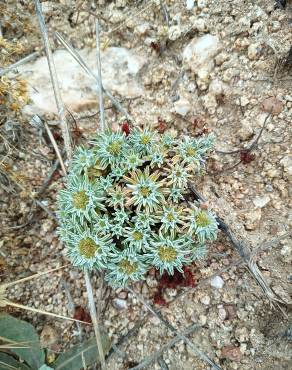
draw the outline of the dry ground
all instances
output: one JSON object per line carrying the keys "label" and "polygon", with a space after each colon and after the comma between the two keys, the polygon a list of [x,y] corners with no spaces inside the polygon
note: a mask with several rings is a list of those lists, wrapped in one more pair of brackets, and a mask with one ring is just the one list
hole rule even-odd
{"label": "dry ground", "polygon": [[[291,2],[287,1],[286,9],[274,8],[275,2],[266,0],[248,1],[238,0],[228,1],[202,0],[197,2],[199,6],[187,11],[184,1],[162,1],[163,7],[143,1],[60,1],[45,1],[45,17],[50,31],[59,30],[78,48],[95,46],[93,20],[96,14],[101,20],[103,43],[110,39],[109,44],[133,49],[147,57],[148,62],[141,77],[146,95],[134,100],[125,100],[123,104],[139,124],[157,124],[159,116],[166,122],[168,131],[196,135],[206,128],[216,135],[216,149],[209,159],[206,177],[196,180],[196,186],[217,213],[231,228],[235,234],[251,251],[288,232],[291,225],[289,182],[291,178],[291,130],[292,106],[290,66],[284,60],[291,46]],[[218,241],[210,246],[208,258],[192,267],[198,286],[181,296],[179,291],[169,289],[165,297],[169,303],[161,309],[162,315],[181,331],[193,323],[199,323],[201,327],[188,337],[224,369],[291,369],[291,314],[287,305],[272,305],[244,264],[235,264],[241,257],[221,232]],[[1,132],[10,142],[9,157],[4,159],[9,166],[10,178],[1,176],[1,250],[0,263],[2,280],[12,280],[65,264],[62,247],[55,234],[56,222],[31,199],[32,194],[50,210],[54,212],[56,193],[61,184],[60,168],[55,171],[48,186],[39,193],[57,159],[46,133],[32,126],[28,116],[11,114],[1,120]],[[105,293],[103,320],[105,328],[115,342],[146,315],[146,322],[119,347],[127,357],[114,354],[109,361],[109,369],[127,369],[169,341],[174,336],[130,294],[120,290]],[[86,307],[86,291],[82,273],[73,269],[67,268],[44,278],[18,286],[9,291],[9,297],[22,303],[56,313],[68,315],[68,298],[62,282],[67,281],[75,306]],[[265,279],[281,300],[291,303],[291,241],[285,238],[256,253],[255,259]],[[10,39],[15,38],[25,46],[24,56],[42,47],[33,6],[8,0],[2,28],[3,37]],[[182,51],[191,39],[206,33],[217,35],[224,45],[206,86],[198,81],[197,76],[186,68],[182,61]],[[60,351],[76,340],[74,325],[47,317],[13,310],[13,314],[32,322],[40,333],[46,324],[50,326],[55,336],[54,351]],[[163,365],[151,364],[149,369],[208,369],[209,365],[195,357],[181,341],[163,353]],[[275,98],[275,105],[254,151],[252,161],[232,167],[240,158],[240,153],[228,154],[219,153],[245,147],[255,140],[269,112],[269,97]],[[99,117],[85,118],[90,112],[73,113],[78,127],[83,129],[82,136],[74,129],[75,140],[85,141],[96,127]],[[157,282],[150,274],[145,283],[136,284],[135,288],[151,303]],[[208,84],[217,79],[227,84],[224,93],[212,100],[208,94]],[[183,98],[190,102],[189,112],[184,118],[175,112],[175,102]],[[222,288],[212,286],[208,278],[218,273],[225,283]],[[116,124],[122,118],[117,111],[106,110],[107,120]],[[59,129],[51,125],[58,142],[62,147]],[[114,32],[109,32],[128,17],[129,21]],[[54,116],[42,117],[53,124]],[[12,128],[6,124],[8,119],[16,123]],[[93,282],[96,290],[100,282],[94,277]],[[276,69],[276,63],[282,58],[284,62]],[[7,147],[2,146],[2,158]],[[14,180],[24,188],[19,189]]]}

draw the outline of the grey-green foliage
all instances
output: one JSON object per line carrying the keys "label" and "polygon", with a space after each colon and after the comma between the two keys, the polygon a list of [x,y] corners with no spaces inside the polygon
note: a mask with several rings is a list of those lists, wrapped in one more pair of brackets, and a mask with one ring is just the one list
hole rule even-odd
{"label": "grey-green foliage", "polygon": [[188,183],[203,173],[205,155],[213,145],[212,135],[196,138],[186,136],[176,139],[169,135],[163,134],[147,129],[133,129],[128,136],[121,132],[106,131],[97,135],[88,148],[80,147],[76,149],[64,189],[60,190],[58,198],[59,235],[66,245],[68,255],[74,266],[106,271],[106,278],[112,286],[123,286],[129,282],[143,279],[146,273],[151,267],[173,274],[175,269],[183,272],[183,265],[189,264],[194,260],[202,257],[206,249],[205,242],[216,239],[217,229],[216,219],[212,212],[201,208],[199,204],[186,201],[186,197],[190,198]]}
{"label": "grey-green foliage", "polygon": [[[24,370],[47,370],[51,369],[58,370],[79,370],[83,368],[82,353],[84,354],[83,359],[87,367],[98,362],[98,352],[95,338],[92,338],[70,348],[61,354],[54,363],[48,366],[45,362],[45,351],[41,347],[39,337],[36,331],[32,325],[24,321],[15,318],[6,314],[0,314],[0,335],[2,340],[12,341],[20,346],[24,346],[27,348],[15,348],[15,346],[8,344],[4,352],[0,352],[0,370],[9,370],[13,369]],[[108,336],[102,332],[102,342],[104,353],[108,353],[110,346],[110,341]]]}
{"label": "grey-green foliage", "polygon": [[[87,366],[95,364],[98,360],[98,352],[95,338],[92,338],[80,344],[76,345],[69,349],[65,352],[59,356],[55,363],[52,365],[55,370],[75,370],[83,368],[82,355],[83,353],[83,358]],[[102,334],[102,343],[105,354],[109,351],[110,347],[110,342],[108,337]]]}
{"label": "grey-green foliage", "polygon": [[10,350],[17,355],[21,359],[32,369],[38,369],[44,364],[45,360],[45,355],[44,350],[40,347],[39,337],[36,331],[32,325],[24,321],[15,318],[11,316],[3,313],[0,317],[0,330],[1,336],[9,340],[17,342],[23,342],[29,348],[14,348]]}
{"label": "grey-green foliage", "polygon": [[14,357],[6,353],[2,352],[0,352],[0,369],[3,370],[11,370],[15,369],[20,370],[30,370],[30,368],[23,363],[22,363],[14,358]]}

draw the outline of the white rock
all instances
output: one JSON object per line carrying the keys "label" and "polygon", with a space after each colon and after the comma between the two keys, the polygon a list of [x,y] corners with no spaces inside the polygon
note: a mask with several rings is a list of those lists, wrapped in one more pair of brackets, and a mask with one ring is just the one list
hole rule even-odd
{"label": "white rock", "polygon": [[253,130],[250,118],[246,117],[248,118],[244,118],[241,122],[241,127],[238,131],[238,135],[240,139],[244,141],[248,140],[252,137],[253,133]]}
{"label": "white rock", "polygon": [[205,8],[207,6],[208,2],[208,0],[198,0],[197,3],[198,8],[201,9]]}
{"label": "white rock", "polygon": [[216,276],[211,279],[210,284],[211,286],[217,289],[221,289],[224,285],[224,283],[223,279],[219,276]]}
{"label": "white rock", "polygon": [[179,100],[174,103],[174,109],[176,113],[182,116],[184,116],[191,110],[191,106],[190,102],[186,99],[184,98],[180,98]]}
{"label": "white rock", "polygon": [[251,26],[251,22],[250,17],[246,16],[243,17],[238,20],[238,33],[245,32],[249,30]]}
{"label": "white rock", "polygon": [[216,80],[212,80],[209,86],[209,93],[210,93],[215,96],[219,96],[225,92],[227,85],[222,82],[221,80],[215,79]]}
{"label": "white rock", "polygon": [[123,310],[127,308],[127,301],[123,299],[118,298],[114,298],[112,303],[115,308],[119,310]]}
{"label": "white rock", "polygon": [[219,318],[223,321],[224,320],[226,319],[227,315],[227,313],[225,309],[223,308],[219,308],[218,313]]}
{"label": "white rock", "polygon": [[194,6],[194,0],[186,0],[186,6],[188,10],[192,10]]}
{"label": "white rock", "polygon": [[248,48],[248,57],[250,60],[254,60],[258,59],[261,53],[261,44],[259,43],[253,43],[255,44],[251,44]]}
{"label": "white rock", "polygon": [[217,102],[216,97],[212,94],[208,93],[201,98],[204,108],[208,110],[209,113],[214,114],[217,106]]}
{"label": "white rock", "polygon": [[288,175],[292,176],[292,157],[291,155],[287,155],[285,156],[280,160],[280,164],[284,167],[284,171],[288,173]]}
{"label": "white rock", "polygon": [[197,18],[193,23],[193,27],[196,31],[197,30],[201,32],[204,32],[208,30],[207,23],[205,19],[201,18]]}
{"label": "white rock", "polygon": [[181,25],[174,25],[168,28],[168,38],[173,41],[174,41],[181,37],[181,36],[183,32],[183,27],[182,29]]}
{"label": "white rock", "polygon": [[184,64],[189,68],[201,78],[206,78],[214,67],[214,63],[213,58],[218,54],[222,47],[218,37],[210,34],[207,34],[201,37],[193,39],[186,47],[183,52],[183,56]]}
{"label": "white rock", "polygon": [[200,315],[199,317],[199,321],[201,325],[205,325],[207,321],[207,316],[203,315]]}
{"label": "white rock", "polygon": [[201,298],[201,302],[205,305],[209,305],[210,304],[210,300],[211,300],[209,296],[206,295]]}
{"label": "white rock", "polygon": [[134,32],[140,35],[144,35],[148,33],[150,29],[150,24],[148,23],[144,23],[140,25],[136,25],[138,26],[134,29]]}
{"label": "white rock", "polygon": [[259,196],[254,198],[253,201],[254,205],[258,208],[262,208],[267,205],[270,201],[271,200],[269,196],[267,195],[263,195],[265,196]]}
{"label": "white rock", "polygon": [[255,230],[259,225],[261,218],[262,215],[261,210],[260,208],[255,208],[255,209],[248,212],[244,215],[245,222],[244,223],[246,230]]}
{"label": "white rock", "polygon": [[240,99],[240,104],[243,108],[244,107],[248,105],[250,101],[249,100],[246,96],[242,96]]}
{"label": "white rock", "polygon": [[[124,48],[112,47],[103,52],[101,56],[102,62],[102,75],[104,87],[113,93],[117,93],[122,96],[131,98],[140,96],[144,94],[144,90],[141,82],[138,76],[138,73],[146,62],[144,57]],[[59,50],[54,53],[54,59],[55,63],[62,96],[64,103],[70,111],[79,111],[97,106],[96,85],[95,80],[87,75],[73,58],[64,50]],[[24,113],[31,115],[37,114],[41,115],[47,113],[56,113],[56,106],[47,63],[46,57],[41,57],[32,63],[28,63],[19,67],[20,76],[29,81],[29,96],[31,103],[24,108]],[[96,73],[96,50],[80,50],[80,53],[91,69]]]}

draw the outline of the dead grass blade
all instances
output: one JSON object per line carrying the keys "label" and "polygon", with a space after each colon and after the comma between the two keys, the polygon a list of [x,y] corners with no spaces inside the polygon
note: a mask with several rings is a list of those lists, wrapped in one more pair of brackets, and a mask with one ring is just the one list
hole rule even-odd
{"label": "dead grass blade", "polygon": [[210,365],[213,369],[218,370],[222,370],[221,367],[214,363],[211,358],[202,351],[195,345],[182,333],[178,331],[175,328],[171,323],[162,316],[160,312],[155,310],[150,304],[146,302],[142,296],[134,291],[132,288],[128,287],[126,289],[134,295],[152,314],[156,317],[170,330],[174,333],[189,346],[190,352],[194,354],[196,356]]}
{"label": "dead grass blade", "polygon": [[41,32],[44,44],[46,54],[50,73],[51,80],[53,87],[58,113],[60,120],[61,129],[65,147],[67,154],[67,158],[70,159],[72,155],[72,150],[70,134],[68,126],[65,115],[65,109],[62,100],[57,77],[56,70],[49,41],[48,35],[43,15],[41,7],[39,0],[34,0],[35,4],[36,12]]}
{"label": "dead grass blade", "polygon": [[100,49],[100,44],[99,27],[99,23],[97,19],[95,24],[96,28],[96,40],[97,58],[97,62],[98,82],[98,91],[99,99],[100,119],[100,128],[102,132],[105,131],[106,126],[105,119],[105,115],[103,99],[103,90],[102,79],[101,70]]}
{"label": "dead grass blade", "polygon": [[87,325],[91,325],[91,323],[86,322],[65,316],[57,314],[52,313],[47,311],[41,310],[31,307],[19,304],[11,301],[4,298],[4,299],[1,300],[0,306],[6,305],[4,306],[9,306],[37,313],[62,319],[71,321],[76,322],[82,323]]}
{"label": "dead grass blade", "polygon": [[[69,53],[77,62],[89,76],[91,76],[98,84],[99,82],[98,77],[93,72],[78,52],[74,49],[72,45],[65,40],[58,32],[55,32],[56,37],[58,40],[65,48]],[[105,94],[111,101],[118,111],[119,111],[129,120],[133,122],[134,122],[134,120],[122,106],[116,98],[107,90],[102,87]]]}
{"label": "dead grass blade", "polygon": [[5,289],[10,286],[14,286],[14,285],[28,281],[33,279],[38,278],[44,275],[48,274],[52,272],[59,271],[57,270],[63,269],[69,266],[68,264],[59,267],[48,270],[47,271],[38,273],[24,278],[10,282],[1,284],[0,286],[5,288],[3,289]]}
{"label": "dead grass blade", "polygon": [[[182,339],[178,336],[177,336],[171,340],[160,348],[160,349],[149,356],[147,356],[137,365],[131,368],[130,370],[139,370],[144,368],[148,366],[152,363],[159,360],[159,358],[163,355],[163,351],[164,352],[172,347],[178,342]],[[181,333],[185,336],[189,335],[196,330],[201,327],[201,325],[195,324],[193,324]]]}

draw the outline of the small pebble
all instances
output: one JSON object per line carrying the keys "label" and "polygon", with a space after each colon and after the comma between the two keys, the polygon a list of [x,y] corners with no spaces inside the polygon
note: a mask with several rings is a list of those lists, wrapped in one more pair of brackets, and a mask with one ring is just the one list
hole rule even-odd
{"label": "small pebble", "polygon": [[119,310],[123,310],[127,308],[127,301],[123,299],[118,298],[114,298],[112,303],[115,308]]}
{"label": "small pebble", "polygon": [[212,278],[210,282],[210,285],[215,288],[219,289],[223,288],[224,284],[224,283],[223,279],[219,276],[216,276]]}
{"label": "small pebble", "polygon": [[211,300],[209,296],[206,295],[201,298],[201,302],[205,305],[209,305],[210,304],[210,300]]}

